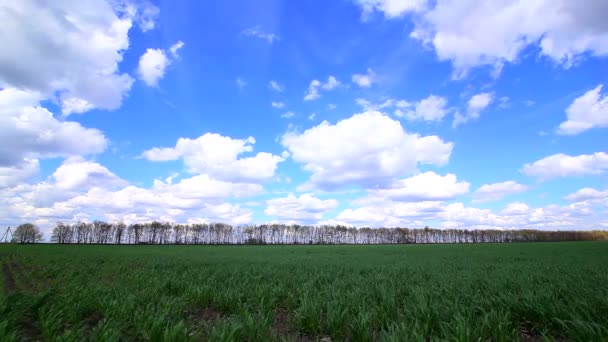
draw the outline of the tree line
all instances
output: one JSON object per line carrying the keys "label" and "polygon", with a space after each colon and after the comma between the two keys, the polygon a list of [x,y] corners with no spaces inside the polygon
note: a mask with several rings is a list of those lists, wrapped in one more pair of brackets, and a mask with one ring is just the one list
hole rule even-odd
{"label": "tree line", "polygon": [[[52,231],[51,242],[62,244],[407,244],[450,243],[499,243],[522,242],[563,241],[608,240],[608,231],[551,231],[526,229],[522,230],[484,230],[413,228],[357,228],[338,225],[334,226],[325,225],[315,226],[278,224],[244,225],[234,226],[221,223],[179,224],[164,222],[135,223],[127,225],[121,222],[113,223],[95,221],[90,223],[82,222],[71,224],[58,222]],[[28,222],[16,228],[13,234],[13,242],[32,243],[41,241],[42,237],[39,228]]]}

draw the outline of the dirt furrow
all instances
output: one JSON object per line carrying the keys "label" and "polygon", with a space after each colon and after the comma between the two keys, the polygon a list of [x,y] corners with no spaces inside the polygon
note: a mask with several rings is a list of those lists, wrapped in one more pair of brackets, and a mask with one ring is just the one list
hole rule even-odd
{"label": "dirt furrow", "polygon": [[4,284],[4,288],[6,293],[12,292],[16,290],[16,285],[14,276],[12,271],[7,262],[3,262],[2,264],[2,268]]}

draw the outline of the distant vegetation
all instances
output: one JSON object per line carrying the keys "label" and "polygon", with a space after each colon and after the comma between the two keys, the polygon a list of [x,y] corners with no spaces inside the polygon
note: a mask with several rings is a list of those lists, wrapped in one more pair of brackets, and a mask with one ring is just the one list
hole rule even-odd
{"label": "distant vegetation", "polygon": [[367,246],[150,246],[145,247],[92,245],[42,245],[0,244],[0,341],[376,341],[608,341],[608,242],[561,242],[536,244],[399,245]]}
{"label": "distant vegetation", "polygon": [[477,230],[455,229],[432,229],[427,227],[423,229],[393,228],[355,228],[343,226],[313,226],[274,224],[233,226],[219,223],[205,224],[178,224],[155,222],[126,225],[122,223],[111,223],[96,221],[92,223],[63,224],[59,222],[52,232],[51,241],[56,243],[101,244],[400,244],[423,243],[487,243],[561,241],[608,240],[608,231],[556,231],[534,230]]}
{"label": "distant vegetation", "polygon": [[[64,224],[60,222],[52,229],[51,242],[63,244],[375,244],[484,243],[583,241],[591,241],[608,240],[608,231],[597,230],[583,231],[514,230],[442,229],[434,229],[426,227],[422,229],[402,228],[358,228],[342,226],[316,226],[273,224],[233,226],[221,223],[201,224],[178,224],[158,222],[142,223],[127,225],[123,223],[109,223],[101,221],[87,223]],[[11,242],[24,243],[34,243],[42,241],[42,234],[37,226],[28,223],[18,226],[13,233]]]}

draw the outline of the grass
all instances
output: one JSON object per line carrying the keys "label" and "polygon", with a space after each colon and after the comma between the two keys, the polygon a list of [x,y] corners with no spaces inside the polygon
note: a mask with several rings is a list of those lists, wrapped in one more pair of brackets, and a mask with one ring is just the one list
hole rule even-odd
{"label": "grass", "polygon": [[122,246],[0,245],[2,288],[0,299],[0,341],[31,339],[56,341],[107,340],[185,341],[192,340],[279,340],[424,341],[429,340],[464,341],[538,341],[547,340],[608,341],[608,242],[566,242],[562,243],[451,245],[332,246]]}

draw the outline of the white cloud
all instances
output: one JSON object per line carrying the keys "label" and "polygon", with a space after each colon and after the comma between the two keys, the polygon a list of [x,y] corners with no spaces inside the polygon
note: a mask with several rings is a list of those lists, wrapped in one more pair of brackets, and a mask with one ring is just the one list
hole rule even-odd
{"label": "white cloud", "polygon": [[237,87],[238,85],[239,90],[243,90],[247,85],[248,84],[246,80],[240,77],[237,77],[236,81]]}
{"label": "white cloud", "polygon": [[376,227],[420,227],[424,225],[424,221],[429,220],[433,220],[442,209],[441,202],[433,201],[407,202],[378,201],[356,208],[348,208],[339,213],[336,217],[336,220],[348,225]]}
{"label": "white cloud", "polygon": [[498,107],[502,109],[506,109],[510,107],[511,103],[510,102],[510,98],[506,96],[503,96],[499,98],[499,103]]}
{"label": "white cloud", "polygon": [[181,199],[199,199],[203,198],[212,199],[220,199],[232,197],[246,197],[260,194],[263,190],[261,185],[253,183],[243,182],[229,182],[216,179],[207,174],[200,174],[190,178],[186,178],[175,184],[156,180],[153,187],[154,192],[169,193]]}
{"label": "white cloud", "polygon": [[446,143],[436,136],[423,136],[407,133],[399,122],[378,112],[365,112],[340,121],[333,125],[326,121],[301,133],[288,131],[282,138],[282,143],[290,152],[295,161],[304,164],[304,170],[312,172],[311,182],[320,187],[330,187],[342,185],[351,182],[372,186],[378,183],[384,183],[387,179],[415,172],[417,164],[427,164],[444,165],[448,160],[453,147],[453,143]]}
{"label": "white cloud", "polygon": [[96,173],[87,173],[88,178],[81,183],[82,187],[76,191],[71,191],[58,187],[58,183],[42,183],[8,190],[12,196],[0,198],[0,218],[9,222],[39,221],[51,223],[58,220],[76,221],[84,219],[89,220],[95,219],[120,220],[127,223],[156,220],[164,220],[176,222],[200,221],[207,222],[223,222],[235,224],[250,223],[252,218],[251,210],[225,202],[225,198],[234,197],[238,198],[261,194],[262,189],[261,185],[248,183],[233,183],[215,180],[206,175],[198,175],[184,179],[175,184],[156,180],[152,188],[145,188],[129,185],[113,189],[104,184]]}
{"label": "white cloud", "polygon": [[126,185],[126,181],[121,179],[111,172],[105,167],[97,163],[86,160],[80,157],[72,157],[65,160],[57,169],[53,174],[54,181],[58,191],[66,191],[78,189],[85,187],[88,188],[96,186],[101,186],[109,188]]}
{"label": "white cloud", "polygon": [[62,105],[63,115],[98,108],[111,110],[119,107],[124,97],[131,87],[133,80],[127,73],[120,73],[118,66],[123,57],[123,53],[129,46],[128,33],[134,21],[142,24],[144,29],[153,28],[155,7],[146,2],[126,6],[102,0],[94,0],[85,2],[71,1],[58,1],[48,2],[41,6],[38,1],[25,0],[5,2],[0,10],[0,38],[5,48],[0,49],[0,82],[6,88],[14,88],[41,93],[44,98],[58,98]]}
{"label": "white cloud", "polygon": [[508,204],[501,212],[501,214],[509,216],[513,216],[522,215],[528,214],[531,210],[529,206],[527,204],[520,202],[515,202]]}
{"label": "white cloud", "polygon": [[277,92],[283,92],[285,88],[284,85],[279,84],[277,81],[273,80],[272,79],[269,83],[269,89],[273,90]]}
{"label": "white cloud", "polygon": [[[354,101],[360,106],[361,106],[364,111],[378,111],[392,107],[395,103],[395,100],[389,98],[383,102],[379,103],[373,103],[370,101],[362,98],[358,98]],[[408,106],[410,105],[408,102]]]}
{"label": "white cloud", "polygon": [[313,194],[303,194],[297,197],[290,193],[287,197],[271,199],[265,202],[268,205],[264,212],[270,216],[274,216],[291,221],[308,222],[315,220],[320,220],[324,214],[336,208],[338,203],[335,199],[330,199],[324,200],[314,197]]}
{"label": "white cloud", "polygon": [[365,74],[354,74],[352,77],[352,81],[358,85],[358,86],[363,88],[367,88],[371,87],[372,84],[376,82],[376,75],[371,68],[368,68],[367,73]]}
{"label": "white cloud", "polygon": [[454,128],[461,124],[469,121],[478,119],[482,111],[488,107],[493,100],[493,94],[485,92],[473,95],[468,102],[467,110],[465,114],[456,113],[454,117],[453,126]]}
{"label": "white cloud", "polygon": [[138,66],[138,73],[140,78],[149,86],[154,87],[158,85],[158,82],[164,75],[166,67],[171,63],[168,58],[163,49],[147,49],[145,53],[140,58]]}
{"label": "white cloud", "polygon": [[572,104],[566,109],[567,121],[561,123],[557,133],[561,134],[574,135],[595,127],[608,127],[608,94],[600,94],[603,85],[598,85],[597,87],[587,92],[583,95],[574,100]]}
{"label": "white cloud", "polygon": [[290,118],[296,115],[295,114],[293,111],[288,111],[284,113],[281,116],[281,118]]}
{"label": "white cloud", "polygon": [[116,7],[120,8],[121,11],[128,14],[138,25],[142,31],[142,32],[146,32],[155,28],[157,18],[160,12],[159,8],[155,6],[149,1],[145,0],[141,1],[137,1],[137,7],[134,2],[120,2],[112,4]]}
{"label": "white cloud", "polygon": [[441,96],[431,95],[426,98],[416,102],[413,110],[403,111],[412,105],[408,102],[403,100],[397,102],[397,108],[394,113],[399,117],[404,117],[410,120],[439,121],[448,113],[447,104],[447,100]]}
{"label": "white cloud", "polygon": [[256,181],[269,179],[274,176],[278,162],[284,161],[282,157],[265,152],[259,152],[255,156],[238,158],[242,154],[252,152],[255,140],[252,136],[244,140],[227,137],[212,133],[207,133],[195,139],[180,138],[174,148],[154,148],[143,152],[142,156],[151,161],[168,161],[182,158],[189,172],[207,174],[220,180],[235,181]]}
{"label": "white cloud", "polygon": [[107,142],[102,132],[96,129],[82,127],[79,123],[70,121],[58,121],[47,109],[40,106],[38,102],[44,98],[38,93],[10,88],[0,90],[0,150],[0,167],[19,168],[24,167],[30,171],[34,159],[49,157],[62,157],[100,153],[106,149]]}
{"label": "white cloud", "polygon": [[173,59],[178,59],[179,57],[178,51],[182,48],[185,44],[180,40],[170,47],[170,52]]}
{"label": "white cloud", "polygon": [[468,207],[459,202],[447,204],[437,201],[399,202],[387,200],[368,198],[357,202],[360,206],[346,209],[339,213],[333,221],[348,225],[379,227],[416,227],[431,226],[437,228],[477,229],[558,229],[581,230],[595,225],[605,218],[605,213],[601,211],[601,203],[582,202],[565,205],[550,205],[543,207],[533,208],[522,202],[509,203],[502,211],[497,212],[487,209]]}
{"label": "white cloud", "polygon": [[23,159],[23,161],[17,164],[9,166],[0,166],[0,189],[14,186],[19,184],[25,181],[29,178],[35,175],[39,172],[39,163],[37,159]]}
{"label": "white cloud", "polygon": [[308,101],[315,100],[321,97],[320,93],[320,89],[329,91],[341,85],[341,84],[335,77],[330,75],[327,80],[327,82],[323,83],[318,80],[312,80],[309,86],[306,94],[303,100]]}
{"label": "white cloud", "polygon": [[62,101],[62,110],[63,114],[67,116],[72,113],[83,113],[88,111],[94,108],[95,106],[85,100],[80,98],[63,98]]}
{"label": "white cloud", "polygon": [[533,176],[542,180],[546,180],[556,178],[572,176],[593,175],[601,174],[603,170],[608,169],[608,154],[603,152],[599,152],[589,155],[584,155],[572,156],[561,153],[552,155],[532,163],[525,164],[521,171],[528,176]]}
{"label": "white cloud", "polygon": [[395,116],[412,121],[418,120],[431,121],[440,121],[449,111],[447,107],[447,100],[443,97],[431,94],[426,98],[420,100],[413,103],[405,100],[399,100],[391,98],[385,99],[381,102],[377,103],[373,103],[365,99],[358,98],[354,101],[366,111],[387,110],[393,107]]}
{"label": "white cloud", "polygon": [[321,85],[321,87],[325,90],[332,90],[340,85],[340,83],[335,77],[330,75],[328,78],[327,82]]}
{"label": "white cloud", "polygon": [[362,18],[365,22],[373,12],[382,12],[385,17],[390,19],[400,17],[409,12],[414,12],[424,10],[427,5],[427,0],[355,0],[363,8]]}
{"label": "white cloud", "polygon": [[314,100],[320,98],[319,89],[320,85],[321,87],[321,82],[315,79],[316,80],[312,80],[308,88],[308,90],[304,98],[305,101],[309,101]]}
{"label": "white cloud", "polygon": [[477,189],[473,195],[473,202],[482,202],[498,200],[508,195],[523,192],[527,190],[527,187],[518,183],[514,181],[505,181],[505,182],[486,184],[482,185],[479,189]]}
{"label": "white cloud", "polygon": [[440,201],[452,199],[459,195],[463,195],[469,192],[469,183],[464,181],[458,181],[454,174],[448,174],[444,176],[439,175],[431,171],[414,175],[414,176],[396,181],[387,188],[370,190],[368,192],[371,197],[387,198],[396,201],[406,201],[410,202],[419,201]]}
{"label": "white cloud", "polygon": [[516,63],[524,49],[532,45],[539,47],[541,56],[545,56],[567,68],[583,57],[585,53],[596,56],[608,56],[608,26],[603,15],[608,12],[608,3],[603,0],[592,0],[581,2],[566,0],[556,0],[520,1],[514,0],[481,2],[474,0],[463,0],[459,1],[439,0],[433,8],[416,17],[414,21],[416,27],[411,36],[433,47],[439,59],[451,61],[454,67],[454,78],[463,78],[471,68],[484,65],[493,66],[495,76],[499,73],[505,63]]}
{"label": "white cloud", "polygon": [[272,101],[271,104],[272,107],[275,108],[283,108],[285,107],[285,103],[284,103],[280,101]]}
{"label": "white cloud", "polygon": [[24,183],[16,184],[10,189],[4,189],[5,193],[8,197],[18,201],[22,200],[29,205],[35,207],[47,207],[56,202],[64,201],[79,194],[80,193],[96,187],[102,187],[109,190],[114,189],[118,189],[129,184],[114,174],[105,167],[95,162],[86,160],[80,157],[70,157],[63,161],[63,162],[48,179],[39,183],[31,184]]}
{"label": "white cloud", "polygon": [[273,33],[269,33],[262,30],[260,25],[249,28],[248,28],[242,31],[242,34],[249,37],[256,37],[265,40],[269,43],[271,44],[276,41],[280,40],[279,36]]}
{"label": "white cloud", "polygon": [[565,197],[568,201],[577,202],[585,201],[590,200],[604,199],[608,199],[608,190],[601,191],[591,188],[583,188]]}

